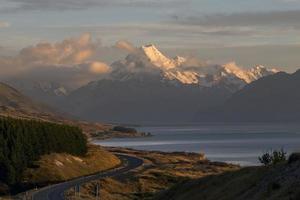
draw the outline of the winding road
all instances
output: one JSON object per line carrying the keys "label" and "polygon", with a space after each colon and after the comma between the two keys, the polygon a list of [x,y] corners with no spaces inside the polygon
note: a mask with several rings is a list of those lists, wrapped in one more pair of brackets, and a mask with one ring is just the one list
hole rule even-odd
{"label": "winding road", "polygon": [[33,194],[33,200],[64,200],[64,192],[69,189],[73,187],[79,186],[85,183],[86,183],[103,178],[112,177],[124,174],[132,170],[137,168],[143,164],[143,160],[142,160],[138,158],[126,155],[119,154],[117,155],[123,162],[123,167],[122,167],[97,174],[78,178],[76,179],[61,183],[43,188],[37,191]]}

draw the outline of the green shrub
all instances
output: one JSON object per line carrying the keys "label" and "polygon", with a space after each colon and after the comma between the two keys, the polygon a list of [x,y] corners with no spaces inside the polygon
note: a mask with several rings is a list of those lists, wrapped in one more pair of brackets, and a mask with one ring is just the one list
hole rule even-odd
{"label": "green shrub", "polygon": [[261,163],[266,166],[271,165],[275,165],[279,163],[285,162],[287,159],[286,155],[288,154],[282,149],[280,150],[279,151],[277,150],[271,151],[264,154],[260,157],[259,158],[260,163]]}
{"label": "green shrub", "polygon": [[133,128],[129,128],[121,126],[115,126],[113,129],[113,131],[116,131],[124,133],[137,133],[137,130]]}
{"label": "green shrub", "polygon": [[296,161],[300,161],[300,153],[294,153],[290,155],[288,161],[289,164],[296,162]]}

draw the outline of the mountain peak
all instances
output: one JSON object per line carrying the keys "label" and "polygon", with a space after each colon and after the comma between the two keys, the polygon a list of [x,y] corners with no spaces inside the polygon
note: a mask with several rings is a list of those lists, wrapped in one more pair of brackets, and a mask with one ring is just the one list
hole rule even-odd
{"label": "mountain peak", "polygon": [[150,44],[148,45],[142,46],[141,49],[144,55],[148,58],[151,63],[160,68],[168,69],[173,68],[177,67],[176,66],[175,62],[171,59],[166,56],[156,48],[156,46],[152,44]]}

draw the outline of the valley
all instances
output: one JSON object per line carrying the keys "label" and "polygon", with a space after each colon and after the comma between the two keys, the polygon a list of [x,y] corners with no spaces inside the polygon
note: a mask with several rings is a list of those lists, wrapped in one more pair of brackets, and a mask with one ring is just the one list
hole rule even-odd
{"label": "valley", "polygon": [[0,200],[202,200],[300,200],[300,71],[299,66],[300,0],[257,0],[251,1],[221,0],[53,0],[0,0]]}

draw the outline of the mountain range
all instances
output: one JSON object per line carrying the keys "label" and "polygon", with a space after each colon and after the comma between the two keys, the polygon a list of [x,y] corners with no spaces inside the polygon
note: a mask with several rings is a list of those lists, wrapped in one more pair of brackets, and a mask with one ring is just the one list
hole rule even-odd
{"label": "mountain range", "polygon": [[60,82],[41,81],[42,77],[38,81],[33,79],[11,79],[9,83],[34,100],[42,102],[61,111],[83,120],[119,123],[176,123],[228,121],[296,121],[299,117],[299,93],[297,89],[300,80],[299,71],[293,74],[282,72],[259,65],[247,70],[238,67],[234,62],[222,65],[204,63],[192,58],[177,56],[171,59],[165,55],[153,45],[147,45],[132,50],[125,58],[111,64],[111,72],[105,76],[78,87],[71,88]]}
{"label": "mountain range", "polygon": [[249,70],[244,70],[238,67],[233,63],[225,65],[213,65],[203,64],[192,59],[180,57],[169,58],[162,53],[153,45],[148,45],[137,49],[129,54],[125,59],[115,62],[111,65],[113,70],[106,78],[92,82],[70,93],[64,100],[61,106],[66,111],[87,120],[98,121],[135,123],[158,123],[189,122],[193,120],[197,111],[203,109],[220,105],[234,93],[253,81],[257,80],[262,77],[274,74],[278,71],[274,69],[270,70],[262,66],[257,66]]}

